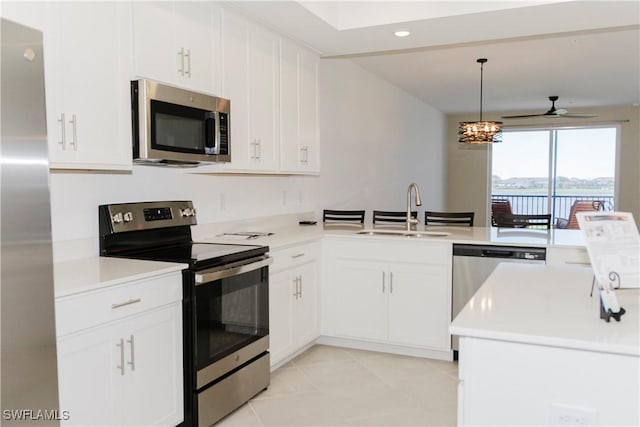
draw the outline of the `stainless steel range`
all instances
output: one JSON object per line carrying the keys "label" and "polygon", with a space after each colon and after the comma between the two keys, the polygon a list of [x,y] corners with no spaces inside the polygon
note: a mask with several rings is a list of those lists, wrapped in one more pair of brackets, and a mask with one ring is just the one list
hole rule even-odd
{"label": "stainless steel range", "polygon": [[183,271],[183,305],[185,426],[209,426],[240,406],[269,385],[270,375],[269,351],[268,266],[271,262],[267,246],[238,245],[192,242],[191,226],[196,224],[195,210],[191,201],[169,201],[114,204],[99,206],[100,254],[107,256],[185,263],[190,266]]}

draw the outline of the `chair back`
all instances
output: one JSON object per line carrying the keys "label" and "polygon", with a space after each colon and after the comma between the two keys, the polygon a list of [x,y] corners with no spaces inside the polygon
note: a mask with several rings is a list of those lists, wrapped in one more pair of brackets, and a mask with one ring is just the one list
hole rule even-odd
{"label": "chair back", "polygon": [[425,211],[425,225],[436,224],[454,225],[473,226],[473,224],[475,213],[473,212],[447,212]]}
{"label": "chair back", "polygon": [[600,211],[604,209],[604,205],[602,201],[594,200],[576,200],[572,206],[570,212],[569,219],[566,229],[579,229],[579,225],[577,220],[576,213],[581,212],[587,212]]}
{"label": "chair back", "polygon": [[531,215],[519,214],[504,214],[496,216],[496,226],[503,228],[532,228],[549,230],[551,227],[551,214],[535,214]]}
{"label": "chair back", "polygon": [[506,200],[493,200],[491,204],[491,220],[492,226],[498,226],[496,218],[503,215],[513,215],[512,207],[511,206],[510,201],[505,199]]}
{"label": "chair back", "polygon": [[[406,223],[406,211],[387,211],[373,210],[373,224],[382,222],[391,223]],[[417,218],[418,212],[416,211],[411,211],[411,218]]]}
{"label": "chair back", "polygon": [[365,210],[323,210],[323,222],[339,222],[360,223],[360,224],[364,223]]}

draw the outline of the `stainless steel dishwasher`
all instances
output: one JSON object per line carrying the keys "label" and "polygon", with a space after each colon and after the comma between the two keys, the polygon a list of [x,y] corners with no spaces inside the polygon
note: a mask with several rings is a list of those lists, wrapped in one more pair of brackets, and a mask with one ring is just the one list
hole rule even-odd
{"label": "stainless steel dishwasher", "polygon": [[[506,246],[465,244],[453,244],[452,299],[452,321],[493,271],[499,263],[506,262],[531,263],[545,263],[546,257],[546,248],[540,247]],[[458,347],[458,336],[452,336],[452,347],[457,353]]]}

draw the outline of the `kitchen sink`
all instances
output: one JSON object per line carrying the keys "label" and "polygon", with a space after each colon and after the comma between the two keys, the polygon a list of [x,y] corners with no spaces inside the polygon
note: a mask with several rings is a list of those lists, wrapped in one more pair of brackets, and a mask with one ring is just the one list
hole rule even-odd
{"label": "kitchen sink", "polygon": [[374,236],[375,235],[379,235],[400,236],[420,238],[423,237],[443,237],[451,234],[447,232],[427,231],[413,231],[399,230],[368,229],[357,232],[357,234]]}

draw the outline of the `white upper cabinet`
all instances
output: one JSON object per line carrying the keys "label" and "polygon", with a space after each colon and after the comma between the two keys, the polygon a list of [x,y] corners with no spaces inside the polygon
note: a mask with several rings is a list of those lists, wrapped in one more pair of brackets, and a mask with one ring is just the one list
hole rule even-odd
{"label": "white upper cabinet", "polygon": [[220,8],[208,2],[178,1],[174,2],[133,2],[134,42],[134,72],[138,76],[217,95],[220,89],[219,46],[219,28]]}
{"label": "white upper cabinet", "polygon": [[131,129],[129,92],[131,27],[130,23],[131,5],[125,2],[47,2],[41,3],[14,2],[4,5],[3,15],[20,23],[32,26],[42,31],[44,42],[47,127],[51,168],[70,169],[108,169],[118,170],[131,168]]}
{"label": "white upper cabinet", "polygon": [[222,10],[222,59],[223,63],[222,94],[231,101],[231,162],[228,166],[228,170],[277,171],[279,159],[277,147],[278,137],[277,133],[278,103],[278,71],[279,39],[276,35],[227,9]]}
{"label": "white upper cabinet", "polygon": [[280,65],[280,128],[281,170],[287,172],[319,172],[318,117],[317,103],[318,97],[318,70],[319,58],[316,54],[298,46],[284,38],[281,42]]}

